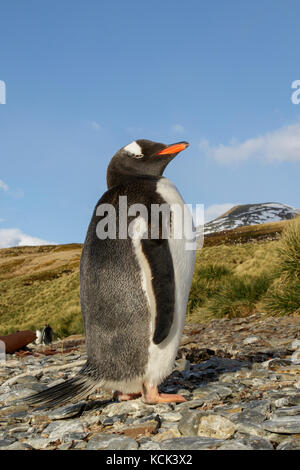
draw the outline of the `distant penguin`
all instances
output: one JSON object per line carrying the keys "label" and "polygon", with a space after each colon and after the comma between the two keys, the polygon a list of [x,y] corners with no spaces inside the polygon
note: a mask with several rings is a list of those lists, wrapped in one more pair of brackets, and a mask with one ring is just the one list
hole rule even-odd
{"label": "distant penguin", "polygon": [[[168,145],[147,140],[137,140],[120,149],[110,161],[107,172],[107,189],[95,207],[82,251],[80,269],[80,293],[87,348],[87,362],[75,377],[26,399],[31,402],[51,406],[64,403],[71,399],[82,399],[97,388],[111,391],[120,400],[127,400],[141,396],[145,403],[177,402],[186,401],[181,395],[158,393],[158,385],[171,373],[182,334],[189,292],[191,284],[195,259],[195,248],[187,248],[187,242],[191,241],[184,230],[181,237],[176,237],[167,231],[168,236],[163,236],[166,220],[173,227],[182,224],[175,206],[184,212],[187,225],[193,227],[192,217],[174,184],[162,175],[166,167],[178,153],[189,146],[186,142]],[[160,218],[159,227],[151,211],[158,206],[169,210],[169,218]],[[129,217],[125,221],[121,216],[121,196],[126,197]],[[116,236],[99,236],[102,229],[111,223]],[[143,208],[152,216],[149,220],[146,216]],[[153,224],[156,231],[152,237]]]}
{"label": "distant penguin", "polygon": [[44,345],[48,345],[52,343],[54,339],[54,334],[52,329],[50,325],[48,324],[46,324],[42,331],[42,334],[41,341]]}
{"label": "distant penguin", "polygon": [[35,342],[37,345],[42,343],[42,332],[40,330],[36,330],[36,338]]}

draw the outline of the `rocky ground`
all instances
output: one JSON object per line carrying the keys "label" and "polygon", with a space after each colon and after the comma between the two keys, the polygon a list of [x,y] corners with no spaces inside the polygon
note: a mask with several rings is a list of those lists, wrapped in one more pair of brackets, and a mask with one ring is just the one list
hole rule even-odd
{"label": "rocky ground", "polygon": [[215,320],[204,324],[188,325],[185,330],[173,373],[161,386],[161,391],[182,393],[188,401],[180,404],[145,405],[140,399],[119,403],[112,400],[112,396],[101,391],[78,403],[50,410],[34,408],[22,403],[21,398],[68,378],[79,370],[86,356],[82,338],[75,337],[54,344],[51,350],[30,345],[29,351],[8,355],[6,362],[0,363],[0,449],[53,449],[161,450],[223,449],[229,450],[242,449],[285,450],[300,449],[300,317],[272,318],[257,314],[247,318]]}

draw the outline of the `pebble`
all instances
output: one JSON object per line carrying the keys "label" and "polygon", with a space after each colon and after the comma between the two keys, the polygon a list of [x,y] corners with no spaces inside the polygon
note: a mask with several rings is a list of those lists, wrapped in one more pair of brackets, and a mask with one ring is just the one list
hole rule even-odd
{"label": "pebble", "polygon": [[276,400],[274,400],[274,403],[275,407],[279,408],[283,406],[288,406],[289,404],[289,399],[285,397],[281,397],[283,398],[280,398]]}
{"label": "pebble", "polygon": [[1,450],[33,450],[33,447],[28,444],[20,442],[21,441],[15,441],[14,443],[6,447],[1,447]]}
{"label": "pebble", "polygon": [[183,436],[182,435],[178,429],[179,428],[174,428],[166,430],[162,429],[153,437],[153,441],[157,442],[161,442],[168,439],[175,438]]}
{"label": "pebble", "polygon": [[178,425],[178,429],[183,436],[197,436],[199,423],[199,419],[200,417],[199,412],[195,411],[191,411],[187,410],[184,414]]}
{"label": "pebble", "polygon": [[87,442],[85,441],[78,441],[77,443],[76,441],[72,447],[72,449],[79,450],[85,450],[87,447]]}
{"label": "pebble", "polygon": [[87,445],[87,450],[134,450],[138,448],[138,443],[133,439],[128,437],[118,436],[115,434],[97,434],[90,439]]}
{"label": "pebble", "polygon": [[226,442],[219,447],[218,448],[217,450],[253,450],[253,448],[252,447],[248,445],[248,446],[237,440],[233,440],[233,441]]}
{"label": "pebble", "polygon": [[241,433],[248,434],[254,436],[258,436],[263,437],[267,434],[262,425],[258,424],[251,423],[246,420],[243,420],[236,423],[235,424],[236,430],[237,430]]}
{"label": "pebble", "polygon": [[253,424],[259,424],[266,420],[266,414],[260,412],[250,408],[251,409],[245,409],[241,412],[237,414],[230,417],[231,420],[236,423],[240,423],[247,422]]}
{"label": "pebble", "polygon": [[224,441],[221,439],[216,439],[205,437],[183,437],[181,438],[177,438],[165,440],[160,443],[160,449],[165,450],[204,450],[215,449],[219,447]]}
{"label": "pebble", "polygon": [[216,414],[212,414],[207,416],[200,416],[197,433],[199,437],[200,436],[212,437],[220,439],[228,439],[234,434],[235,430],[235,425],[228,419]]}
{"label": "pebble", "polygon": [[296,416],[283,416],[273,419],[265,421],[262,426],[265,430],[277,433],[290,434],[300,434],[300,415]]}
{"label": "pebble", "polygon": [[86,435],[86,433],[84,432],[68,432],[64,434],[63,433],[62,441],[65,442],[81,441],[81,440],[85,439]]}
{"label": "pebble", "polygon": [[145,422],[138,425],[134,425],[129,427],[122,428],[122,432],[125,436],[134,438],[138,438],[138,437],[143,435],[154,434],[157,432],[159,426],[159,422],[155,420],[150,420]]}
{"label": "pebble", "polygon": [[289,438],[284,440],[277,446],[276,450],[300,450],[300,439],[295,439]]}
{"label": "pebble", "polygon": [[52,440],[52,439],[47,438],[35,437],[36,438],[27,439],[26,443],[31,446],[35,449],[37,450],[44,449],[49,445]]}
{"label": "pebble", "polygon": [[298,365],[300,364],[300,349],[295,350],[291,357],[291,360],[293,364]]}
{"label": "pebble", "polygon": [[289,348],[293,351],[298,350],[296,349],[300,349],[300,341],[299,339],[295,339],[291,344]]}
{"label": "pebble", "polygon": [[2,450],[6,448],[12,444],[12,443],[16,441],[16,439],[11,439],[5,438],[7,439],[0,439],[0,450]]}
{"label": "pebble", "polygon": [[164,421],[176,422],[180,421],[181,417],[182,417],[181,413],[177,412],[173,411],[175,412],[167,412],[163,414],[163,417]]}
{"label": "pebble", "polygon": [[272,444],[266,439],[260,437],[252,436],[248,436],[240,439],[239,441],[243,444],[247,446],[250,446],[251,449],[256,450],[274,450],[274,448]]}
{"label": "pebble", "polygon": [[243,340],[243,344],[248,345],[248,344],[252,344],[260,340],[260,338],[256,336],[250,336],[248,337]]}
{"label": "pebble", "polygon": [[71,421],[56,421],[52,422],[43,430],[42,437],[48,437],[53,440],[61,439],[67,434],[75,432],[78,433],[84,433],[84,428],[82,422],[78,420],[73,420]]}
{"label": "pebble", "polygon": [[288,406],[283,408],[279,408],[275,411],[274,416],[274,417],[278,418],[277,417],[287,416],[300,415],[300,406],[292,406],[288,407]]}

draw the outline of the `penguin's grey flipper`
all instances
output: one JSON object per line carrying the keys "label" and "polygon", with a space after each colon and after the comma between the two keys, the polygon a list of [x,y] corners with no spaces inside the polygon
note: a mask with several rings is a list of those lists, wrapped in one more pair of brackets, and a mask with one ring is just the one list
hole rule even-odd
{"label": "penguin's grey flipper", "polygon": [[48,389],[42,391],[24,398],[21,400],[31,404],[37,404],[47,408],[59,405],[63,405],[69,401],[74,399],[77,401],[89,395],[100,383],[88,376],[80,372],[76,376],[61,383],[48,388]]}
{"label": "penguin's grey flipper", "polygon": [[153,341],[156,345],[160,343],[168,336],[173,320],[175,301],[175,280],[173,263],[169,245],[168,239],[141,239],[142,250],[149,264],[152,275],[152,283],[154,294],[156,301],[156,314],[155,329],[153,337]]}

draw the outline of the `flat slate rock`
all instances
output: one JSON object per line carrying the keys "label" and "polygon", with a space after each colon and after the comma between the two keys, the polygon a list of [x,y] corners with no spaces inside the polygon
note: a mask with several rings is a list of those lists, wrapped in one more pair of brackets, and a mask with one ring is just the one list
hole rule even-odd
{"label": "flat slate rock", "polygon": [[134,439],[127,437],[119,436],[115,434],[105,434],[101,433],[92,437],[89,441],[86,448],[88,450],[136,450],[138,447],[138,443]]}
{"label": "flat slate rock", "polygon": [[177,438],[165,440],[159,444],[162,450],[197,450],[216,449],[225,442],[221,439],[216,439],[204,437],[183,437],[181,438]]}
{"label": "flat slate rock", "polygon": [[226,442],[216,449],[219,450],[253,450],[253,448],[251,446],[243,444],[242,442],[236,440],[230,441]]}
{"label": "flat slate rock", "polygon": [[276,450],[300,450],[300,439],[293,438],[289,438],[284,440],[277,446]]}
{"label": "flat slate rock", "polygon": [[275,416],[276,418],[286,416],[300,415],[300,406],[289,406],[291,407],[278,408],[275,412]]}
{"label": "flat slate rock", "polygon": [[42,437],[47,437],[52,440],[56,441],[58,439],[63,439],[64,435],[72,433],[84,433],[84,428],[82,423],[78,420],[73,420],[71,421],[56,421],[52,422],[44,429],[42,433]]}
{"label": "flat slate rock", "polygon": [[283,416],[276,419],[268,420],[260,424],[265,430],[277,433],[292,434],[300,434],[300,415],[295,416]]}

